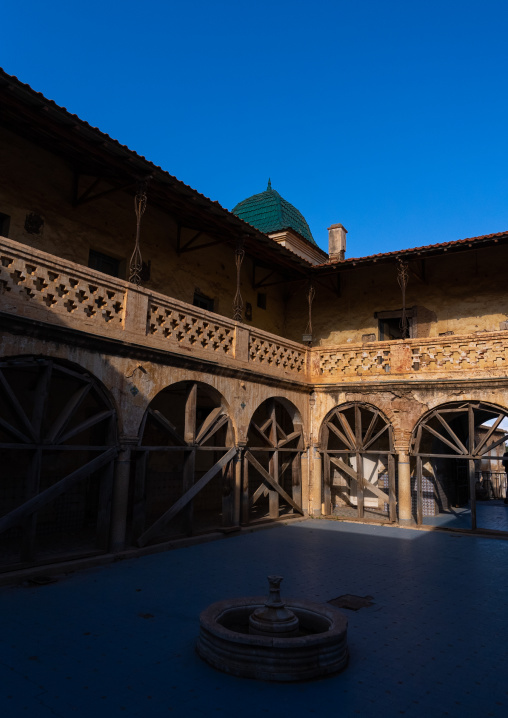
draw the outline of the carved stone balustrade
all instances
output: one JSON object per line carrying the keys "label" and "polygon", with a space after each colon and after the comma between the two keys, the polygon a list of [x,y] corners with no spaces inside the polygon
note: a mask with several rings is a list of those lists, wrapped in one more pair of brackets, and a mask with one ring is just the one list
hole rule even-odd
{"label": "carved stone balustrade", "polygon": [[111,339],[202,359],[239,368],[247,368],[259,374],[271,374],[282,378],[300,381],[307,381],[307,347],[172,298],[143,288],[5,238],[0,238],[0,312],[65,328],[82,331]]}
{"label": "carved stone balustrade", "polygon": [[460,374],[465,378],[506,376],[508,369],[508,331],[495,331],[457,336],[435,337],[343,345],[335,347],[317,347],[310,350],[311,380],[324,384],[333,381],[392,381],[396,379],[409,379],[413,380],[455,378]]}

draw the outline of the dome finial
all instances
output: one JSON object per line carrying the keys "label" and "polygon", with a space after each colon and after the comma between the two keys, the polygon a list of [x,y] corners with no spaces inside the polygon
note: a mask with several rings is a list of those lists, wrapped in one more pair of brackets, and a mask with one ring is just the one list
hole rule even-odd
{"label": "dome finial", "polygon": [[271,180],[269,177],[268,181],[267,190],[271,190],[272,188],[271,184]]}

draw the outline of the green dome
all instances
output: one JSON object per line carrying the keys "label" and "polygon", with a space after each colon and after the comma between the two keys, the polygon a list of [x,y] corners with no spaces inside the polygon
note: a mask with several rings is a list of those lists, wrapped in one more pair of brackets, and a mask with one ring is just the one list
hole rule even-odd
{"label": "green dome", "polygon": [[289,229],[293,230],[312,243],[317,246],[309,227],[303,215],[292,205],[288,202],[276,191],[271,188],[271,183],[269,179],[267,190],[259,194],[254,195],[242,201],[233,208],[232,212],[247,223],[266,234]]}

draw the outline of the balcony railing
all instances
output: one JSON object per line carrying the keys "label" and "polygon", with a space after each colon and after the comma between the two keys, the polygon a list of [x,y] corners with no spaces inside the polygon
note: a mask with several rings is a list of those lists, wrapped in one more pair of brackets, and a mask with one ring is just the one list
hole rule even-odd
{"label": "balcony railing", "polygon": [[158,293],[147,290],[5,238],[0,238],[0,310],[15,315],[88,332],[97,335],[196,357],[222,364],[247,367],[255,371],[303,381],[307,379],[307,347]]}
{"label": "balcony railing", "polygon": [[506,376],[508,368],[508,331],[497,331],[493,332],[481,332],[460,336],[433,337],[322,348],[318,347],[311,350],[312,357],[310,361],[312,380],[326,382],[331,380],[340,381],[377,380],[389,381],[395,378],[420,379],[426,378],[433,379],[455,376],[460,373],[469,377],[482,376]]}
{"label": "balcony railing", "polygon": [[311,348],[285,339],[158,293],[147,290],[5,238],[0,238],[0,311],[123,341],[249,369],[259,373],[317,383],[432,379],[460,376],[506,376],[508,371],[508,331],[480,332],[475,334]]}

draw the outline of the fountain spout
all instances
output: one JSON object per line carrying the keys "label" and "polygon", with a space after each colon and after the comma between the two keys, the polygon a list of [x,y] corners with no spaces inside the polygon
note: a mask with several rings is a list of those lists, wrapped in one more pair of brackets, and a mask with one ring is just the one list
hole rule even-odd
{"label": "fountain spout", "polygon": [[299,635],[299,620],[297,616],[287,608],[280,595],[280,584],[284,578],[277,576],[267,576],[269,584],[269,595],[263,607],[256,609],[249,617],[249,633],[255,635],[278,637],[286,637]]}

